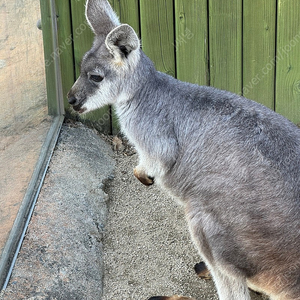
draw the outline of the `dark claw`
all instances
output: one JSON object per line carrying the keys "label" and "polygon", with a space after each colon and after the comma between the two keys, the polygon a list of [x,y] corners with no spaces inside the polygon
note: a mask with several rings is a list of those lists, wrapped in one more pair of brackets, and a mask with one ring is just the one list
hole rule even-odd
{"label": "dark claw", "polygon": [[213,278],[212,277],[204,262],[199,262],[201,263],[197,263],[194,267],[194,269],[196,273],[200,278],[208,280]]}

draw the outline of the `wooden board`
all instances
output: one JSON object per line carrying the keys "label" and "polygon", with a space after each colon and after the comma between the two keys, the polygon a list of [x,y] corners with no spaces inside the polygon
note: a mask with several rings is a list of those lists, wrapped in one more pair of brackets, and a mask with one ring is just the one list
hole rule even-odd
{"label": "wooden board", "polygon": [[244,0],[243,5],[243,95],[248,98],[255,100],[273,109],[275,105],[274,101],[275,85],[275,71],[276,39],[276,0],[264,0],[263,2],[260,0]]}
{"label": "wooden board", "polygon": [[123,1],[115,0],[111,0],[108,2],[110,2],[113,8],[117,14],[119,18],[121,23],[125,23],[128,24],[133,27],[139,37],[140,35],[140,31],[139,10],[139,1],[137,0],[121,0]]}
{"label": "wooden board", "polygon": [[238,0],[226,1],[221,1],[209,0],[209,38],[210,60],[210,84],[215,87],[240,94],[242,90],[242,1]]}
{"label": "wooden board", "polygon": [[72,30],[74,46],[75,69],[77,78],[80,74],[80,66],[83,55],[91,48],[94,37],[94,35],[87,22],[85,18],[85,4],[86,0],[80,0],[76,1],[71,1],[72,25]]}
{"label": "wooden board", "polygon": [[157,70],[164,72],[175,77],[176,75],[175,67],[174,30],[174,6],[172,0],[148,0],[146,1],[140,1],[140,7],[141,29],[142,47],[145,52],[155,64]]}
{"label": "wooden board", "polygon": [[[124,0],[120,1],[116,0],[109,0],[110,3],[117,14],[119,18],[121,23],[124,23],[128,24],[133,27],[133,28],[139,37],[140,37],[140,29],[139,8],[139,1],[137,0]],[[120,128],[119,124],[118,119],[113,108],[112,109],[112,132],[115,136],[116,135],[120,132]]]}
{"label": "wooden board", "polygon": [[56,55],[58,55],[60,59],[60,63],[62,78],[62,84],[64,100],[65,108],[68,109],[69,105],[66,97],[68,92],[72,86],[76,78],[75,73],[74,63],[73,46],[73,42],[71,20],[71,10],[69,1],[64,1],[56,0],[57,21],[58,39],[58,49],[56,49]]}
{"label": "wooden board", "polygon": [[186,0],[175,0],[175,15],[176,35],[175,39],[176,61],[177,78],[180,80],[203,85],[209,85],[208,58],[208,35],[207,12],[207,0],[194,1]]}
{"label": "wooden board", "polygon": [[[228,1],[202,0],[193,1],[189,0],[109,0],[120,19],[121,22],[130,24],[141,38],[143,50],[155,64],[158,70],[176,77],[181,80],[204,85],[210,85],[237,93],[259,102],[283,114],[295,122],[300,122],[299,104],[300,90],[299,76],[300,34],[300,24],[297,13],[300,3],[295,0],[241,0]],[[85,0],[68,1],[64,2],[56,0],[58,9],[59,42],[62,46],[70,30],[70,9],[72,14],[73,54],[68,47],[61,53],[64,85],[64,94],[71,84],[72,71],[71,60],[74,59],[76,78],[80,71],[80,62],[83,55],[90,47],[93,39],[93,34],[86,23],[84,13]],[[94,122],[103,123],[103,114],[106,120],[110,112],[110,108],[106,108],[99,114],[85,116]],[[116,133],[119,129],[114,114],[111,125]]]}
{"label": "wooden board", "polygon": [[[74,50],[74,60],[76,77],[80,76],[80,66],[83,55],[91,48],[94,37],[94,35],[87,22],[85,18],[85,0],[78,0],[74,1],[71,1],[72,23],[73,42]],[[102,132],[111,133],[111,117],[109,105],[87,114],[80,117],[82,121],[91,125]]]}
{"label": "wooden board", "polygon": [[300,3],[298,0],[278,0],[277,39],[277,54],[276,59],[277,63],[276,68],[276,90],[275,101],[276,105],[275,107],[277,112],[285,116],[292,121],[299,124],[300,122],[300,63],[299,65],[300,57],[300,23],[299,19]]}
{"label": "wooden board", "polygon": [[52,27],[52,23],[51,2],[49,1],[40,1],[40,5],[42,20],[41,18],[43,38],[44,52],[45,63],[46,83],[47,92],[48,110],[49,115],[57,115],[57,109],[58,111],[57,104],[56,84],[55,75],[55,67],[53,55],[55,53],[54,44],[53,46],[54,32]]}

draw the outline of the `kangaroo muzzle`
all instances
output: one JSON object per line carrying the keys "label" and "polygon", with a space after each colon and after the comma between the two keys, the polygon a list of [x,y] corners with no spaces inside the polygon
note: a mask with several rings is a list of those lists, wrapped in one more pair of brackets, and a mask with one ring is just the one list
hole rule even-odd
{"label": "kangaroo muzzle", "polygon": [[76,112],[80,113],[84,113],[86,110],[87,109],[83,107],[84,102],[78,100],[75,95],[73,95],[69,92],[67,96],[68,102],[73,108]]}

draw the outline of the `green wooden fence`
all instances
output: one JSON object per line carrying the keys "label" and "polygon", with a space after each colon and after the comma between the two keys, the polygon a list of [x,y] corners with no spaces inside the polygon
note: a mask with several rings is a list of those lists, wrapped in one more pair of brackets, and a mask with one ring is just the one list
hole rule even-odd
{"label": "green wooden fence", "polygon": [[[300,124],[300,0],[155,0],[111,0],[110,2],[120,18],[121,22],[130,24],[136,31],[141,38],[143,50],[154,62],[158,70],[165,72],[181,80],[204,85],[209,85],[234,92],[264,104],[295,122]],[[60,55],[64,93],[65,95],[80,72],[80,62],[83,55],[90,47],[93,39],[93,35],[85,20],[84,11],[85,0],[56,0],[58,20],[59,46],[55,54]],[[86,118],[91,121],[99,129],[104,131],[117,130],[117,124],[110,112],[110,108],[106,107],[94,113],[88,114]]]}

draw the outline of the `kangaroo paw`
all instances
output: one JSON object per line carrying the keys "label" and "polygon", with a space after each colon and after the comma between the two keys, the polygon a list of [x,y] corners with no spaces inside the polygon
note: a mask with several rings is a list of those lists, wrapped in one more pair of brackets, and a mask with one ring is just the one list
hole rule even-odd
{"label": "kangaroo paw", "polygon": [[154,178],[148,176],[144,171],[139,171],[136,167],[134,170],[134,176],[142,183],[147,186],[149,186],[153,184],[154,182]]}
{"label": "kangaroo paw", "polygon": [[205,279],[208,280],[212,279],[212,277],[209,270],[208,271],[207,267],[204,262],[199,262],[201,263],[197,263],[194,267],[194,269],[196,273],[201,279]]}

